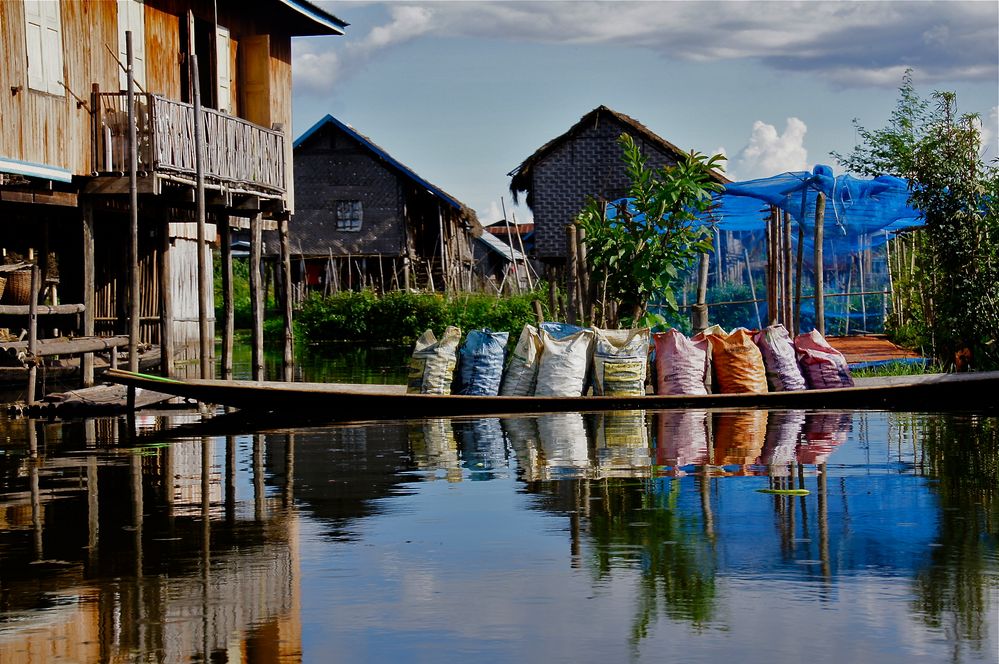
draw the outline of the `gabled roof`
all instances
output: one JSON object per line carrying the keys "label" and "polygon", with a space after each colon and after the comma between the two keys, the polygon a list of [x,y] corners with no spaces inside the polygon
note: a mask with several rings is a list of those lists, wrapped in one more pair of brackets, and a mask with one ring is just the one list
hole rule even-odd
{"label": "gabled roof", "polygon": [[285,6],[293,12],[294,32],[295,36],[344,35],[343,31],[349,24],[330,13],[320,8],[307,0],[277,0],[278,4]]}
{"label": "gabled roof", "polygon": [[479,241],[490,250],[500,255],[508,261],[525,261],[526,257],[519,251],[490,233],[484,233],[476,238]]}
{"label": "gabled roof", "polygon": [[462,203],[415,173],[409,168],[391,156],[387,152],[364,135],[359,133],[352,127],[328,114],[294,141],[293,147],[297,149],[319,130],[328,125],[333,126],[350,136],[384,163],[399,174],[413,182],[450,206],[463,213],[474,217],[474,212]]}
{"label": "gabled roof", "polygon": [[[566,132],[546,143],[507,175],[512,178],[510,189],[516,198],[517,192],[529,190],[530,178],[533,167],[559,146],[577,136],[600,121],[604,117],[609,118],[631,129],[645,140],[678,157],[688,153],[654,133],[647,127],[631,117],[613,110],[606,106],[601,105],[586,114]],[[727,177],[715,171],[715,179],[722,184],[730,182]]]}

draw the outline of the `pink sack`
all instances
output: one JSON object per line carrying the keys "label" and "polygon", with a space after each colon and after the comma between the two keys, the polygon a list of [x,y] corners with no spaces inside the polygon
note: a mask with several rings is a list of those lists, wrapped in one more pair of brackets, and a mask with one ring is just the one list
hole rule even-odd
{"label": "pink sack", "polygon": [[844,356],[827,342],[821,333],[815,330],[805,334],[800,334],[795,338],[794,343],[800,365],[809,389],[824,389],[829,388],[852,387],[854,383]]}
{"label": "pink sack", "polygon": [[693,342],[675,329],[653,335],[656,360],[657,395],[700,395],[709,394],[705,383],[710,383],[709,344],[704,340]]}
{"label": "pink sack", "polygon": [[776,324],[759,331],[753,337],[753,341],[759,348],[762,354],[766,371],[766,377],[768,385],[771,391],[796,391],[806,389],[806,383],[798,364],[795,348],[784,325]]}

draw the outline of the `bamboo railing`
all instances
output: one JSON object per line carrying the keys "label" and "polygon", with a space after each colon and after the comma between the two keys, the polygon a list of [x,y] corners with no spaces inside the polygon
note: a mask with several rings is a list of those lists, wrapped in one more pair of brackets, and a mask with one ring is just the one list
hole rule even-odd
{"label": "bamboo railing", "polygon": [[[203,109],[205,174],[207,180],[249,190],[284,193],[286,172],[283,133],[261,127],[236,117],[208,109]],[[194,178],[195,172],[194,109],[192,105],[151,94],[136,94],[136,110],[138,169],[145,172],[167,173]],[[128,140],[126,93],[97,93],[98,102],[93,129],[93,170],[96,175],[121,174],[127,172]]]}

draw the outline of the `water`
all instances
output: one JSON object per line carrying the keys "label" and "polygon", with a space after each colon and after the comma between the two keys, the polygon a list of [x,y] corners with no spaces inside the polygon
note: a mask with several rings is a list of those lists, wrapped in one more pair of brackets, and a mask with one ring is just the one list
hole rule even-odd
{"label": "water", "polygon": [[[191,413],[137,417],[134,434],[125,418],[59,424],[0,419],[0,662],[160,661],[653,662],[998,662],[999,658],[999,418],[978,414],[660,411],[418,421],[251,432],[223,416],[203,422]],[[759,492],[795,487],[810,491],[803,497]]]}

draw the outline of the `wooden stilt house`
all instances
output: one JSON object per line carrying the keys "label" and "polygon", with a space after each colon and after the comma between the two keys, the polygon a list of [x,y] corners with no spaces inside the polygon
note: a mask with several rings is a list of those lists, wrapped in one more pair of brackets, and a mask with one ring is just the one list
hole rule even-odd
{"label": "wooden stilt house", "polygon": [[[293,277],[297,294],[310,290],[331,292],[369,287],[379,291],[416,288],[440,291],[470,290],[475,279],[472,240],[483,232],[473,210],[411,170],[353,127],[327,114],[294,142],[296,214],[288,233]],[[278,253],[277,238],[268,238],[266,254],[274,258]]]}
{"label": "wooden stilt house", "polygon": [[[234,227],[261,229],[285,224],[293,208],[291,125],[291,38],[297,35],[340,35],[347,24],[305,0],[261,0],[250,3],[234,0],[6,0],[0,4],[0,38],[5,50],[0,66],[0,119],[0,246],[8,263],[31,260],[42,268],[39,286],[48,285],[45,304],[58,299],[82,305],[80,320],[60,320],[58,333],[92,337],[122,334],[137,321],[142,342],[162,345],[167,373],[175,359],[200,355],[206,316],[209,336],[213,336],[213,303],[209,286],[207,308],[199,292],[199,274],[212,270],[210,243]],[[137,211],[137,281],[132,281],[129,267],[132,209]],[[19,310],[0,310],[0,329],[20,327]],[[130,109],[126,87],[130,60],[135,103]],[[130,178],[134,144],[136,176]],[[135,141],[130,140],[130,124],[135,125]]]}

